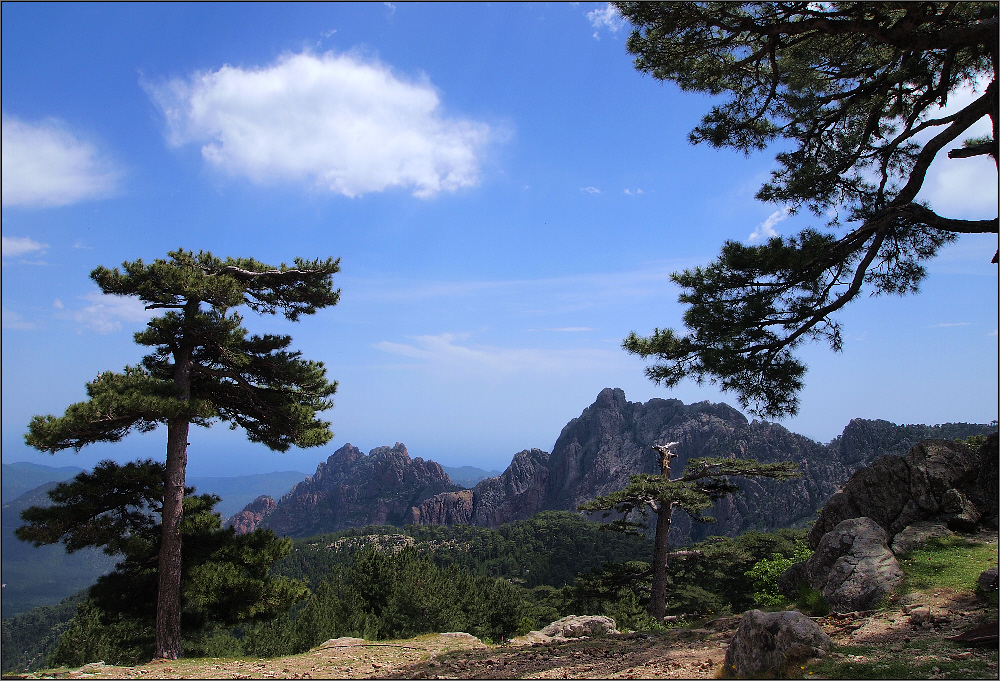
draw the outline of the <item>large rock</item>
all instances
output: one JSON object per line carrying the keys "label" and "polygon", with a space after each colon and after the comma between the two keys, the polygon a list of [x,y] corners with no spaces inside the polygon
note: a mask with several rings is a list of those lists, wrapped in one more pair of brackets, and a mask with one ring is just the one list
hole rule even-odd
{"label": "large rock", "polygon": [[923,546],[932,538],[952,536],[954,534],[943,521],[921,521],[908,526],[893,538],[891,549],[894,554],[898,556]]}
{"label": "large rock", "polygon": [[511,464],[501,476],[483,479],[473,489],[473,507],[471,524],[495,529],[505,523],[529,518],[546,507],[545,491],[550,473],[548,466],[549,454],[537,448],[520,452],[514,456]]}
{"label": "large rock", "polygon": [[405,524],[428,525],[441,525],[450,526],[458,524],[472,524],[474,491],[467,489],[457,491],[440,493],[409,509],[405,519]]}
{"label": "large rock", "polygon": [[473,489],[438,494],[411,508],[407,516],[407,523],[427,525],[444,525],[465,524],[495,528],[505,523],[529,518],[545,508],[545,493],[549,472],[548,466],[549,454],[539,449],[523,450],[515,455],[510,466],[500,476],[483,479]]}
{"label": "large rock", "polygon": [[944,504],[952,509],[951,517],[962,523],[976,512],[973,504],[961,490],[970,486],[983,469],[980,454],[952,440],[925,440],[914,445],[905,457],[883,456],[866,468],[857,471],[824,507],[809,536],[810,547],[816,548],[824,535],[845,519],[870,517],[892,537],[913,523],[947,512]]}
{"label": "large rock", "polygon": [[887,535],[884,529],[869,517],[845,519],[824,536],[810,558],[805,562],[804,575],[810,586],[822,592],[829,607],[837,613],[872,609],[902,581],[903,573],[894,555],[887,545]]}
{"label": "large rock", "polygon": [[727,648],[723,673],[728,678],[781,678],[788,667],[802,660],[825,655],[832,646],[832,641],[813,620],[797,611],[790,611],[767,613],[757,610],[750,610],[744,614],[734,637]]}
{"label": "large rock", "polygon": [[539,632],[544,636],[553,637],[576,638],[587,636],[596,636],[621,633],[616,629],[616,623],[612,618],[605,616],[583,616],[571,615],[562,618],[548,625]]}
{"label": "large rock", "polygon": [[995,597],[998,591],[998,568],[995,566],[983,571],[978,578],[977,583],[978,589],[981,594],[985,596],[991,594]]}

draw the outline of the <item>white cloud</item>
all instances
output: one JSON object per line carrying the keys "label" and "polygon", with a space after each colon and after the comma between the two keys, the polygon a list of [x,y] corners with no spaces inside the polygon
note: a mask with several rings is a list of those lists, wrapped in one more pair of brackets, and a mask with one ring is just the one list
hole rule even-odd
{"label": "white cloud", "polygon": [[35,324],[25,321],[22,315],[2,306],[2,328],[16,330],[32,330],[37,328]]}
{"label": "white cloud", "polygon": [[751,243],[762,240],[769,239],[778,235],[773,226],[787,218],[790,214],[790,207],[786,207],[774,212],[750,234],[748,239]]}
{"label": "white cloud", "polygon": [[631,190],[627,188],[623,190],[626,195],[640,195],[644,193],[642,189],[638,188],[634,191]]}
{"label": "white cloud", "polygon": [[985,219],[996,216],[998,201],[997,167],[988,155],[966,159],[954,159],[942,158],[932,163],[919,198],[925,198],[938,214],[957,219]]}
{"label": "white cloud", "polygon": [[605,7],[586,12],[586,16],[595,30],[593,37],[599,41],[600,37],[599,33],[602,28],[609,30],[612,34],[616,34],[625,25],[625,21],[616,8],[606,3]]}
{"label": "white cloud", "polygon": [[425,197],[477,184],[481,152],[493,136],[489,125],[473,121],[443,117],[438,94],[430,81],[407,82],[395,76],[387,66],[354,56],[326,53],[320,56],[305,53],[285,55],[272,65],[260,68],[224,67],[148,89],[165,114],[173,145],[205,141],[201,154],[211,165],[259,183],[281,180],[301,181],[350,197],[394,187],[412,188],[414,196]]}
{"label": "white cloud", "polygon": [[80,140],[66,130],[63,124],[53,118],[39,123],[28,123],[2,112],[2,206],[58,206],[107,195],[115,188],[116,173],[109,162],[101,157],[97,149],[91,144]]}
{"label": "white cloud", "polygon": [[[989,219],[997,216],[998,188],[996,165],[990,157],[982,156],[965,159],[948,159],[946,150],[959,147],[964,139],[991,135],[992,128],[988,115],[978,121],[960,138],[939,153],[928,169],[925,182],[916,200],[926,200],[937,213],[954,219]],[[936,107],[928,113],[928,117],[953,115],[982,95],[991,81],[985,75],[973,84],[962,87],[949,94],[948,103],[944,108]],[[917,135],[915,139],[923,144],[941,131],[943,127],[934,127]]]}
{"label": "white cloud", "polygon": [[470,375],[484,376],[525,372],[564,372],[607,365],[618,356],[607,351],[591,349],[554,349],[508,348],[481,345],[461,344],[468,338],[468,334],[443,333],[438,335],[428,335],[413,337],[410,344],[385,341],[376,344],[375,348],[388,353],[419,360],[433,370]]}
{"label": "white cloud", "polygon": [[126,296],[106,295],[99,292],[94,292],[81,297],[92,304],[80,309],[57,316],[71,319],[97,333],[105,334],[122,330],[122,322],[144,322],[150,319],[151,313],[145,309],[144,305],[138,298]]}
{"label": "white cloud", "polygon": [[584,187],[580,188],[580,192],[581,191],[592,194],[600,194],[601,190],[597,188],[592,186],[587,186],[589,187]]}
{"label": "white cloud", "polygon": [[14,237],[0,236],[0,244],[2,244],[2,258],[13,257],[37,251],[42,251],[49,246],[46,244],[42,244],[26,237]]}

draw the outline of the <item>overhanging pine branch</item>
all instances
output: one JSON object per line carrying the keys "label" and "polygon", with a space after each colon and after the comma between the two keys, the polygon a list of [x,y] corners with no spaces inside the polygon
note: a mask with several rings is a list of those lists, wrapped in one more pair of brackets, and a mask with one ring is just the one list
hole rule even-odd
{"label": "overhanging pine branch", "polygon": [[996,158],[998,149],[998,145],[996,141],[989,142],[955,149],[948,151],[948,157],[952,159],[967,158],[982,155],[989,155]]}

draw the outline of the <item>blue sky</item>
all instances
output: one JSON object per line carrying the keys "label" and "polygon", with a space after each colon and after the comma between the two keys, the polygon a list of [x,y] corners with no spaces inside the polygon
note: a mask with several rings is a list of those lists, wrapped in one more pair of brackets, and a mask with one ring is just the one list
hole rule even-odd
{"label": "blue sky", "polygon": [[[364,450],[404,441],[411,454],[444,463],[502,469],[524,447],[551,448],[562,427],[607,387],[621,387],[632,402],[658,397],[737,402],[711,386],[656,387],[642,376],[643,362],[619,348],[628,332],[680,326],[682,312],[669,272],[711,261],[725,239],[750,240],[820,222],[752,199],[773,164],[774,149],[749,157],[687,144],[687,135],[711,102],[636,73],[623,46],[629,29],[603,4],[3,4],[3,235],[2,460],[88,466],[102,458],[163,457],[165,430],[53,456],[26,448],[22,436],[32,414],[62,413],[97,373],[137,362],[143,351],[130,340],[149,317],[134,300],[102,297],[87,275],[96,266],[160,257],[179,247],[272,262],[332,256],[342,258],[341,304],[299,322],[247,317],[251,329],[291,334],[306,357],[324,361],[340,388],[329,418],[336,436],[329,448],[273,453],[222,426],[192,431],[189,475],[231,475],[279,470],[311,471],[346,441]],[[843,353],[809,345],[802,353],[810,367],[798,415],[784,426],[826,443],[854,417],[881,418],[899,423],[986,422],[997,418],[997,268],[989,263],[997,237],[965,236],[935,259],[919,296],[858,300],[840,317],[846,329]],[[980,159],[936,162],[921,197],[952,218],[988,218],[997,215],[997,177],[991,161]]]}

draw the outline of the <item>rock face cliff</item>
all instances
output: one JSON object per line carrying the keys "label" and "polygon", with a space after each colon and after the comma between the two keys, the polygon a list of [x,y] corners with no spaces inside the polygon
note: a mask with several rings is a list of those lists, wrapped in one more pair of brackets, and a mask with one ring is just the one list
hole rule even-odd
{"label": "rock face cliff", "polygon": [[271,496],[263,495],[256,498],[242,510],[227,520],[226,524],[234,528],[237,534],[246,534],[261,526],[265,518],[276,509],[277,504]]}
{"label": "rock face cliff", "polygon": [[537,448],[516,453],[508,469],[499,476],[484,479],[471,490],[464,490],[439,494],[410,509],[406,517],[406,524],[442,525],[465,524],[495,528],[504,523],[528,518],[542,510],[546,510],[546,491],[549,473],[548,463],[551,455]]}
{"label": "rock face cliff", "polygon": [[459,491],[438,463],[417,457],[411,459],[404,445],[398,442],[394,447],[377,447],[366,455],[353,445],[347,444],[334,452],[325,463],[320,463],[314,475],[297,484],[270,509],[255,520],[246,516],[258,499],[228,523],[236,527],[234,520],[239,518],[241,522],[238,531],[247,532],[259,527],[270,528],[280,535],[305,536],[356,526],[390,524],[401,525],[411,508],[440,493]]}
{"label": "rock face cliff", "polygon": [[765,461],[796,460],[805,474],[802,479],[781,483],[747,481],[742,494],[718,504],[714,514],[719,523],[693,525],[683,513],[676,514],[671,539],[677,545],[712,534],[738,534],[748,530],[788,526],[809,519],[850,474],[843,465],[828,459],[828,448],[774,424],[748,421],[740,412],[725,404],[705,402],[689,405],[673,399],[653,399],[645,403],[630,403],[621,389],[604,389],[590,407],[563,428],[550,455],[538,450],[519,453],[503,476],[482,481],[472,491],[471,499],[445,495],[430,498],[411,512],[407,520],[419,524],[450,524],[446,513],[460,503],[469,506],[455,522],[491,527],[529,516],[540,510],[575,510],[580,503],[624,487],[632,473],[658,473],[658,462],[650,445],[679,441],[674,469],[679,472],[690,458],[710,456],[750,457]]}
{"label": "rock face cliff", "polygon": [[628,402],[622,389],[603,389],[594,403],[563,428],[550,454],[537,449],[519,452],[503,475],[482,480],[471,490],[454,487],[438,463],[409,458],[404,445],[374,449],[367,457],[352,445],[345,445],[318,467],[315,475],[294,487],[257,524],[296,537],[369,524],[466,524],[489,527],[529,517],[541,510],[575,510],[580,503],[623,487],[632,473],[658,473],[658,462],[650,445],[679,441],[674,469],[679,472],[691,458],[711,456],[755,459],[766,462],[795,460],[804,476],[787,482],[739,480],[743,491],[717,503],[712,515],[718,523],[692,523],[684,513],[677,513],[671,528],[671,540],[676,546],[711,535],[735,536],[751,529],[766,530],[805,524],[856,470],[887,454],[903,456],[916,441],[931,437],[948,439],[992,432],[991,426],[952,423],[941,426],[897,426],[885,421],[852,420],[836,440],[826,446],[772,423],[747,420],[739,411],[723,403],[704,402],[688,405],[673,399],[652,399],[645,403]]}

